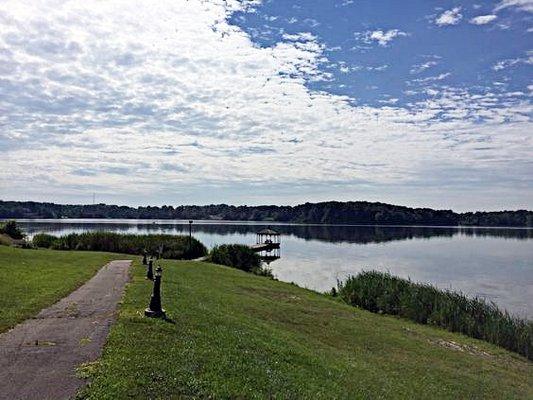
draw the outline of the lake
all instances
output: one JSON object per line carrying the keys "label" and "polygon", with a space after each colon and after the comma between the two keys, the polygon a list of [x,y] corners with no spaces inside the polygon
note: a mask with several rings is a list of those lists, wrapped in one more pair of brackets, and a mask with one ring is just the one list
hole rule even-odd
{"label": "lake", "polygon": [[[256,231],[269,226],[282,234],[281,258],[271,263],[270,268],[279,280],[296,283],[300,286],[323,292],[331,289],[337,281],[360,271],[372,269],[389,272],[398,276],[432,284],[445,289],[449,288],[492,301],[513,313],[525,317],[533,317],[533,229],[437,227],[307,225],[218,221],[194,221],[192,227],[194,236],[210,248],[217,244],[231,243],[254,244]],[[70,220],[19,220],[20,226],[31,236],[39,231],[57,235],[95,230],[104,230],[125,233],[141,233],[188,234],[189,224],[185,221],[153,220],[119,220],[74,219]]]}

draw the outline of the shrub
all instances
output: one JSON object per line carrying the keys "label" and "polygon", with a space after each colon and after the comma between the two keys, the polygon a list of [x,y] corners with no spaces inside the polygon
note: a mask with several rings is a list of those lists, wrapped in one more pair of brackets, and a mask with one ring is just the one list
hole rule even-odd
{"label": "shrub", "polygon": [[145,235],[123,234],[99,231],[77,234],[75,233],[59,237],[52,243],[52,248],[63,250],[77,250],[102,251],[141,255],[145,252],[157,256],[161,245],[162,247],[161,257],[169,259],[191,259],[201,257],[207,255],[207,250],[204,245],[195,238],[191,238],[190,245],[188,236],[160,235]]}
{"label": "shrub", "polygon": [[44,233],[38,233],[33,237],[32,242],[35,247],[44,248],[51,248],[58,239],[56,236]]}
{"label": "shrub", "polygon": [[209,261],[214,263],[228,266],[242,270],[247,272],[251,272],[262,275],[272,275],[267,270],[262,268],[260,257],[248,246],[237,244],[225,244],[223,245],[215,246],[211,251],[209,257]]}
{"label": "shrub", "polygon": [[378,313],[383,313],[405,317],[419,323],[437,326],[475,338],[487,341],[523,355],[532,361],[533,357],[533,322],[523,320],[497,308],[495,304],[476,298],[469,298],[462,294],[445,290],[441,290],[431,285],[415,283],[383,272],[371,271],[349,277],[346,281],[338,283],[338,294],[346,303]]}
{"label": "shrub", "polygon": [[25,235],[24,234],[17,225],[16,221],[14,220],[9,220],[7,221],[2,222],[4,223],[0,223],[0,234],[3,234],[7,235],[13,239],[18,240],[23,239]]}

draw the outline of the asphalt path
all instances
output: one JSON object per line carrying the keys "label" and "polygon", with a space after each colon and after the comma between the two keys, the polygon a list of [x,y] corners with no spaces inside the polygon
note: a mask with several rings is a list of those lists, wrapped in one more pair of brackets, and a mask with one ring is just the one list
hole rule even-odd
{"label": "asphalt path", "polygon": [[76,370],[82,364],[96,360],[100,355],[110,328],[116,317],[117,306],[129,277],[130,260],[120,260],[110,262],[99,270],[95,276],[69,295],[50,307],[43,310],[36,316],[16,326],[12,329],[0,335],[0,399],[13,400],[68,399],[74,397],[79,388],[85,384],[84,380],[77,377]]}

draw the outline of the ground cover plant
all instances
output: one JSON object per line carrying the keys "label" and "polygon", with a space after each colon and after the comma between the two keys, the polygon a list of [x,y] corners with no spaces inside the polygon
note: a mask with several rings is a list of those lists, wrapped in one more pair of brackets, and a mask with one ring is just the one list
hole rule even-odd
{"label": "ground cover plant", "polygon": [[138,260],[133,265],[133,278],[126,290],[116,325],[112,327],[102,358],[92,366],[88,375],[93,383],[78,396],[83,399],[178,399],[182,398],[259,399],[357,399],[370,398],[479,399],[532,398],[531,363],[524,358],[488,343],[403,319],[375,314],[349,306],[336,299],[287,284],[234,269],[202,262],[163,260],[162,301],[170,321],[145,318],[142,313],[149,301],[152,284],[144,279],[145,270]]}
{"label": "ground cover plant", "polygon": [[191,259],[201,257],[207,255],[207,250],[203,244],[193,237],[161,234],[147,235],[123,234],[111,232],[97,231],[95,232],[87,232],[79,234],[74,233],[58,237],[44,234],[36,235],[33,243],[39,247],[49,247],[53,249],[66,250],[97,251],[102,251],[138,255],[146,252],[153,255],[158,255],[160,250],[160,245],[162,248],[161,257],[171,259]]}
{"label": "ground cover plant", "polygon": [[339,283],[338,294],[347,303],[374,312],[396,315],[407,318],[419,323],[438,326],[454,332],[459,332],[478,339],[482,339],[523,355],[533,360],[533,322],[524,320],[499,309],[495,304],[486,302],[482,299],[470,298],[460,293],[439,289],[433,286],[426,284],[415,283],[409,280],[399,278],[386,273],[375,271],[367,271],[351,277],[345,281]]}
{"label": "ground cover plant", "polygon": [[86,252],[70,252],[46,250],[30,250],[4,246],[0,246],[0,332],[4,331],[18,323],[37,314],[40,310],[54,303],[74,290],[95,274],[97,270],[111,260],[124,258],[127,256],[108,253]]}

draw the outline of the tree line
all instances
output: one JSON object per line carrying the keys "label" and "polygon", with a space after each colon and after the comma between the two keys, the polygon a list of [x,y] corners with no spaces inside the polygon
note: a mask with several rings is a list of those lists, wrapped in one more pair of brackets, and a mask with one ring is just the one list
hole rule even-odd
{"label": "tree line", "polygon": [[124,219],[172,219],[258,221],[316,224],[421,225],[446,226],[476,226],[533,227],[533,212],[525,210],[511,211],[457,213],[451,210],[436,210],[428,208],[413,208],[382,203],[361,201],[351,202],[335,202],[307,203],[295,206],[278,206],[274,205],[252,206],[235,206],[224,204],[197,206],[192,205],[172,206],[167,205],[161,206],[132,207],[102,204],[86,205],[69,205],[38,202],[0,201],[0,219],[13,218],[101,218]]}

